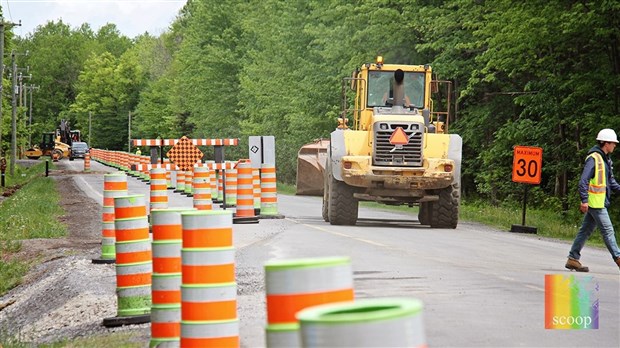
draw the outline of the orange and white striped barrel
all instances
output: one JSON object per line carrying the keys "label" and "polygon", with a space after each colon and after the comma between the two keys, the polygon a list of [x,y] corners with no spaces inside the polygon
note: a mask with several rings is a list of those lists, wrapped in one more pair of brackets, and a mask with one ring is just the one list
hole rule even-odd
{"label": "orange and white striped barrel", "polygon": [[315,258],[272,261],[265,264],[266,297],[267,309],[266,341],[268,347],[282,347],[297,346],[299,338],[296,313],[303,309],[321,304],[344,301],[352,301],[354,297],[352,269],[350,259],[346,257],[326,257],[322,258]]}
{"label": "orange and white striped barrel", "polygon": [[380,298],[378,299],[363,299],[352,302],[342,302],[317,306],[300,311],[297,315],[300,323],[300,329],[301,343],[303,348],[334,347],[411,347],[421,348],[427,347],[422,315],[423,305],[420,300],[409,298]]}
{"label": "orange and white striped barrel", "polygon": [[84,156],[84,172],[86,172],[90,171],[91,167],[90,160],[90,155],[87,151]]}
{"label": "orange and white striped barrel", "polygon": [[202,210],[212,210],[211,188],[210,181],[210,172],[208,167],[195,167],[194,172],[192,188],[193,194],[193,205],[195,209]]}
{"label": "orange and white striped barrel", "polygon": [[168,208],[168,194],[167,189],[168,187],[166,179],[166,168],[152,168],[150,171],[150,209],[164,209]]}
{"label": "orange and white striped barrel", "polygon": [[250,160],[240,160],[236,168],[238,173],[237,180],[237,200],[235,217],[254,217],[254,202],[252,169]]}
{"label": "orange and white striped barrel", "polygon": [[144,195],[115,197],[115,221],[117,257],[116,264],[118,307],[118,316],[127,316],[144,315],[150,313],[151,299],[151,289],[152,257],[148,223]]}
{"label": "orange and white striped barrel", "polygon": [[252,184],[253,182],[253,190],[254,208],[256,209],[260,209],[261,203],[261,197],[260,174],[260,170],[258,169],[253,168],[252,171],[253,179]]}
{"label": "orange and white striped barrel", "polygon": [[181,330],[181,347],[196,348],[210,347],[227,348],[234,348],[240,346],[239,333],[239,324],[238,320],[231,320],[227,321],[199,322],[186,321],[182,321]]}
{"label": "orange and white striped barrel", "polygon": [[183,193],[185,190],[185,171],[181,170],[177,170],[176,173],[176,183],[174,192],[178,192]]}
{"label": "orange and white striped barrel", "polygon": [[226,170],[225,175],[225,187],[226,205],[236,205],[237,201],[237,171],[235,168]]}
{"label": "orange and white striped barrel", "polygon": [[225,175],[225,170],[217,170],[217,186],[218,190],[217,199],[218,201],[222,201],[224,197],[224,182],[223,178]]}
{"label": "orange and white striped barrel", "polygon": [[142,165],[141,176],[143,180],[148,181],[150,180],[149,166],[150,162],[150,157],[148,156],[140,156],[140,164]]}
{"label": "orange and white striped barrel", "polygon": [[104,192],[102,218],[102,260],[114,260],[116,256],[115,245],[116,239],[115,234],[114,221],[115,217],[114,212],[114,197],[123,196],[127,196],[127,176],[122,172],[116,172],[114,173],[104,174]]}
{"label": "orange and white striped barrel", "polygon": [[209,167],[210,184],[211,192],[211,197],[214,201],[218,199],[218,190],[217,171],[212,167],[215,163],[215,161],[211,160],[205,162],[206,166]]}
{"label": "orange and white striped barrel", "polygon": [[123,219],[141,217],[147,217],[146,204],[144,195],[125,195],[127,196],[114,197],[114,211],[116,219]]}
{"label": "orange and white striped barrel", "polygon": [[181,259],[182,231],[181,212],[195,210],[191,208],[174,208],[172,209],[157,209],[151,210],[152,233],[153,239],[152,245],[153,257],[152,292],[151,325],[151,347],[158,346],[178,346],[180,341],[181,303]]}
{"label": "orange and white striped barrel", "polygon": [[190,171],[185,171],[185,180],[184,193],[189,196],[191,196],[193,192],[192,184],[193,178],[193,170],[188,170]]}
{"label": "orange and white striped barrel", "polygon": [[182,248],[182,284],[201,284],[224,283],[230,283],[235,281],[235,263],[234,259],[235,251],[233,247],[225,248]]}
{"label": "orange and white striped barrel", "polygon": [[278,215],[277,202],[276,170],[275,165],[271,164],[262,164],[261,169],[261,208],[261,215]]}

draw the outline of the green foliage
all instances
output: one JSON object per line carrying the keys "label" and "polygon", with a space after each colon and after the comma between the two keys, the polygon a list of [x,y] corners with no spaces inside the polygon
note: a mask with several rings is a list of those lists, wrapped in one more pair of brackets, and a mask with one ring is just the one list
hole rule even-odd
{"label": "green foliage", "polygon": [[[133,115],[132,138],[177,137],[184,135],[199,138],[241,138],[240,146],[226,149],[227,159],[246,158],[248,135],[272,135],[276,137],[278,178],[290,183],[295,179],[296,153],[302,144],[330,134],[340,113],[341,79],[379,54],[387,61],[408,64],[431,64],[438,78],[452,80],[455,92],[450,130],[463,136],[463,196],[482,198],[496,205],[517,200],[524,187],[510,182],[512,150],[516,144],[543,147],[543,180],[539,187],[531,191],[533,205],[557,204],[560,211],[566,211],[576,202],[575,187],[585,155],[600,127],[620,128],[620,54],[617,48],[620,37],[620,5],[614,1],[527,1],[412,0],[400,1],[372,0],[279,1],[273,0],[228,1],[188,1],[166,33],[156,38],[146,34],[131,41],[121,35],[113,24],[105,26],[95,33],[86,24],[74,31],[60,20],[38,28],[32,36],[18,41],[19,47],[33,52],[27,61],[41,86],[35,105],[36,130],[54,130],[58,117],[69,118],[84,130],[89,111],[93,114],[93,145],[113,149],[126,148],[128,113]],[[8,139],[6,115],[2,123],[3,143]]]}

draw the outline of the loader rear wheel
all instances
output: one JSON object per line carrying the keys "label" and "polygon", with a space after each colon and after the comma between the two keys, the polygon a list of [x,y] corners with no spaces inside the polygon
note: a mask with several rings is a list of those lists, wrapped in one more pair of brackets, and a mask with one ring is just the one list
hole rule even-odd
{"label": "loader rear wheel", "polygon": [[328,201],[329,205],[328,210],[328,218],[331,225],[355,225],[358,218],[358,200],[353,195],[355,192],[355,188],[333,178],[333,175],[329,175],[329,186]]}
{"label": "loader rear wheel", "polygon": [[421,202],[419,206],[418,221],[419,219],[420,224],[425,225],[430,225],[431,216],[432,208],[431,202]]}
{"label": "loader rear wheel", "polygon": [[439,201],[432,203],[432,210],[430,213],[431,219],[430,224],[432,228],[449,228],[456,229],[458,222],[459,205],[460,193],[458,184],[454,184],[446,188],[439,190],[438,189]]}

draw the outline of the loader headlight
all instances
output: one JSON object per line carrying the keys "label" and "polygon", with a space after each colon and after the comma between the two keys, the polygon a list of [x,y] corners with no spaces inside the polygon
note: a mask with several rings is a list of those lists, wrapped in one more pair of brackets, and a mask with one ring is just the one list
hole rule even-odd
{"label": "loader headlight", "polygon": [[379,128],[382,130],[388,130],[388,125],[385,123],[381,123],[380,125],[379,123]]}
{"label": "loader headlight", "polygon": [[450,164],[446,164],[445,166],[444,164],[444,171],[447,172],[452,172],[453,168],[454,167]]}

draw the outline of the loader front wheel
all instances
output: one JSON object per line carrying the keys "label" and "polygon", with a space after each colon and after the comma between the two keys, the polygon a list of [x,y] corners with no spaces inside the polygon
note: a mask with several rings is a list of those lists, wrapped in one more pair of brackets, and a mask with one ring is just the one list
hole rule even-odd
{"label": "loader front wheel", "polygon": [[433,203],[431,212],[430,213],[431,219],[430,224],[432,228],[449,228],[456,229],[458,222],[460,191],[457,183],[446,188],[438,190],[439,200]]}
{"label": "loader front wheel", "polygon": [[328,210],[328,218],[331,225],[355,225],[358,218],[358,200],[353,196],[355,192],[355,188],[333,178],[333,175],[329,175],[329,186],[328,201],[329,205]]}
{"label": "loader front wheel", "polygon": [[418,221],[419,219],[420,224],[425,225],[430,225],[431,215],[432,211],[432,207],[431,202],[421,202],[419,206]]}
{"label": "loader front wheel", "polygon": [[322,217],[325,222],[329,222],[329,190],[328,181],[331,176],[326,174],[324,177],[324,184],[322,204]]}

